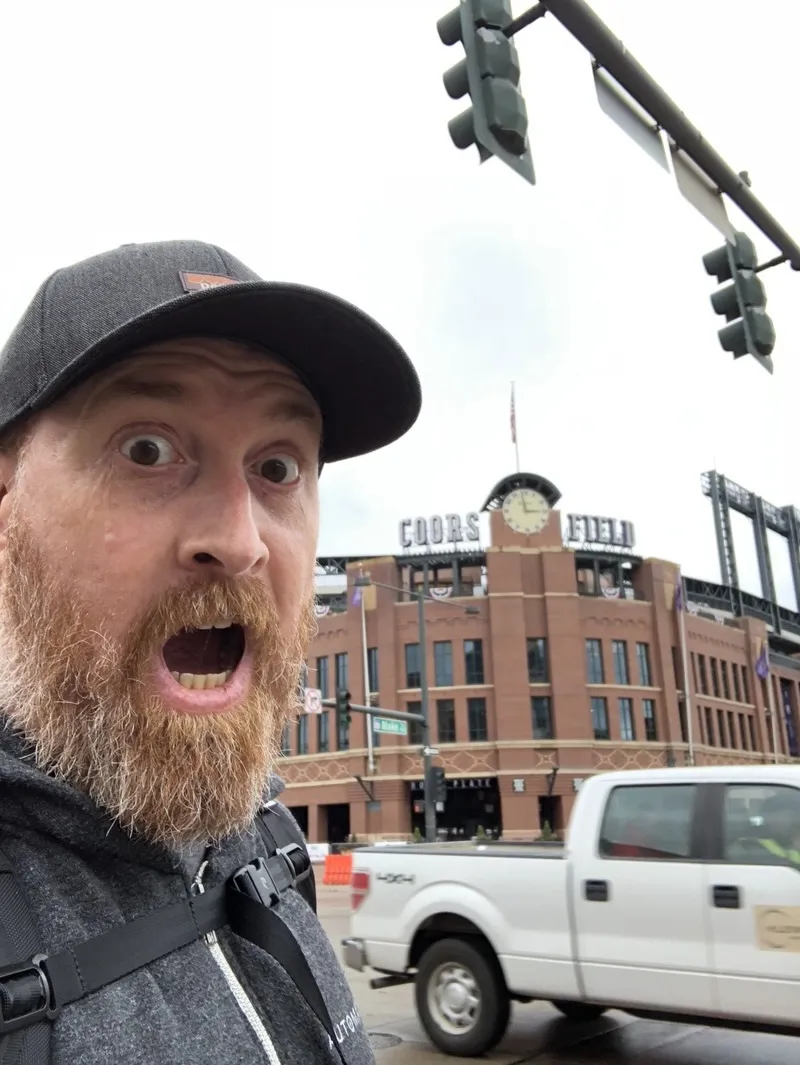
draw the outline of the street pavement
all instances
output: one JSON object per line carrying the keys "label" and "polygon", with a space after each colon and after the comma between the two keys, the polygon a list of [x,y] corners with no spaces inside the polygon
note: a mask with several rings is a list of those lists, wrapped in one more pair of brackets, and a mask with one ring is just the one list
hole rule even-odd
{"label": "street pavement", "polygon": [[[567,1022],[547,1004],[535,1003],[527,1005],[514,1004],[508,1036],[496,1051],[480,1060],[506,1065],[626,1065],[796,1065],[800,1060],[800,1039],[796,1039],[637,1020],[617,1011],[596,1022],[581,1024]],[[375,991],[368,986],[371,974],[346,970],[357,1006],[370,1033],[378,1065],[465,1065],[476,1060],[443,1056],[430,1045],[416,1017],[411,985]],[[341,958],[341,940],[349,934],[349,888],[323,886],[318,885],[320,919]]]}

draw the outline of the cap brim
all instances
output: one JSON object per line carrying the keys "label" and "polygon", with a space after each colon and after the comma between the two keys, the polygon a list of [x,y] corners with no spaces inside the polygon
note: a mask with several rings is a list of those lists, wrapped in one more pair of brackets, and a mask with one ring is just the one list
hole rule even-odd
{"label": "cap brim", "polygon": [[394,442],[408,431],[417,419],[421,405],[420,383],[411,361],[398,343],[378,324],[358,308],[326,292],[296,284],[264,282],[245,282],[212,287],[170,302],[126,323],[75,358],[34,400],[34,409],[43,407],[74,384],[145,345],[183,336],[210,336],[243,341],[261,346],[291,367],[316,399],[323,417],[324,459],[327,463],[365,454]]}

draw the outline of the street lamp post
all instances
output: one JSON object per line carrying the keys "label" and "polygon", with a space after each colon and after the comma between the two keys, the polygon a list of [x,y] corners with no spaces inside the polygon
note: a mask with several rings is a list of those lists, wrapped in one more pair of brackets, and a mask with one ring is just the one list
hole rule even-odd
{"label": "street lamp post", "polygon": [[426,842],[435,842],[437,828],[436,809],[433,791],[433,759],[437,753],[431,745],[428,675],[427,670],[427,637],[425,607],[426,599],[462,610],[465,614],[472,615],[479,613],[475,606],[463,606],[427,595],[424,590],[409,590],[376,581],[365,575],[355,578],[355,586],[362,587],[374,586],[412,595],[417,600],[418,624],[418,634],[420,653],[420,697],[422,722],[424,810],[425,836]]}

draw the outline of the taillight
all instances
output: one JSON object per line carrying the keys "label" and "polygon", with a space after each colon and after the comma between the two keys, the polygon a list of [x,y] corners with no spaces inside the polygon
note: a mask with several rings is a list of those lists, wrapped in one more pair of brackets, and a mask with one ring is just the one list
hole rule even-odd
{"label": "taillight", "polygon": [[351,879],[351,902],[352,910],[355,911],[360,907],[370,890],[370,873],[362,871],[353,871]]}

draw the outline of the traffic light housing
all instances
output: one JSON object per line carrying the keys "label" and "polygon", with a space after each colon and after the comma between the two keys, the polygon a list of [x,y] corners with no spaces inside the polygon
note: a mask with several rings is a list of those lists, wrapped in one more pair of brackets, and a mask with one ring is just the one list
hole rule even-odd
{"label": "traffic light housing", "polygon": [[350,724],[351,716],[351,692],[345,689],[337,689],[336,694],[336,708],[337,720],[340,727]]}
{"label": "traffic light housing", "polygon": [[431,782],[433,798],[436,803],[444,803],[446,800],[446,779],[445,768],[440,767],[432,767],[431,774]]}
{"label": "traffic light housing", "polygon": [[451,138],[458,149],[465,149],[476,143],[482,163],[495,155],[533,185],[535,178],[528,137],[527,107],[519,89],[520,69],[517,49],[504,32],[513,20],[509,0],[460,0],[459,5],[436,23],[440,39],[449,46],[461,41],[466,57],[444,74],[443,81],[450,98],[459,99],[469,94],[472,106],[447,123]]}
{"label": "traffic light housing", "polygon": [[750,354],[769,372],[774,372],[771,356],[776,340],[774,325],[765,310],[767,299],[763,284],[755,271],[758,265],[758,257],[752,240],[743,232],[735,232],[734,239],[702,257],[706,272],[721,282],[730,282],[710,297],[713,309],[730,323],[717,332],[722,349],[733,354],[734,359]]}

